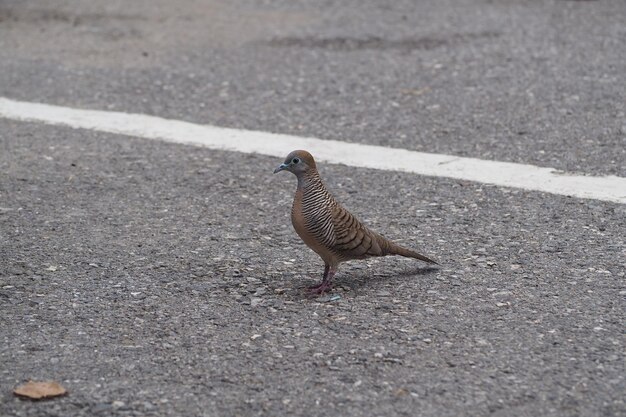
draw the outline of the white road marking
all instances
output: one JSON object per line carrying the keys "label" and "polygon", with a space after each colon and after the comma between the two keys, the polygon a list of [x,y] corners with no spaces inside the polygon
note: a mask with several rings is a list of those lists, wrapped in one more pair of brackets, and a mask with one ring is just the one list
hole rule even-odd
{"label": "white road marking", "polygon": [[0,116],[9,119],[59,125],[198,146],[204,146],[212,149],[261,154],[278,157],[281,161],[293,149],[307,149],[320,161],[374,169],[407,172],[429,176],[452,178],[502,186],[626,204],[626,178],[614,176],[592,176],[564,173],[551,168],[515,163],[494,161],[440,154],[418,152],[409,150],[271,133],[209,126],[145,115],[105,111],[76,109],[45,104],[17,101],[0,97]]}

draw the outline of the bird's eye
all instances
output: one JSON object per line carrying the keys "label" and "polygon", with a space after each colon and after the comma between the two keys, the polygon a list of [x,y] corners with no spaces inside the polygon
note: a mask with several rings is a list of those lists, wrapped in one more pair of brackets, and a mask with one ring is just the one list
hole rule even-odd
{"label": "bird's eye", "polygon": [[296,164],[300,162],[300,159],[298,158],[293,158],[292,161],[293,164]]}

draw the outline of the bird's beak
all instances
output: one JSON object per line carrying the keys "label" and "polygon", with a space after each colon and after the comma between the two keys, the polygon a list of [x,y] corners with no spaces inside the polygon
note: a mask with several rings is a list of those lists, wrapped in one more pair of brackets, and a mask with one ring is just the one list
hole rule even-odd
{"label": "bird's beak", "polygon": [[283,163],[284,164],[279,165],[273,172],[275,174],[279,172],[288,168],[288,165]]}

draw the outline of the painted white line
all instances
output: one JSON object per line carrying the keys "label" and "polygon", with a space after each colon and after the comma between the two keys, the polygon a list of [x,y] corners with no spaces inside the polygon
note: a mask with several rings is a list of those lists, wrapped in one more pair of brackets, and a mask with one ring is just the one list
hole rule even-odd
{"label": "painted white line", "polygon": [[303,137],[209,126],[139,114],[91,110],[84,110],[44,104],[17,101],[0,97],[0,117],[17,120],[39,122],[138,137],[246,153],[255,153],[283,158],[293,149],[305,149],[311,152],[317,160],[359,167],[406,172],[429,176],[453,178],[495,185],[626,204],[626,178],[614,176],[590,176],[562,173],[550,168],[514,163],[493,161],[447,155],[418,152],[401,149]]}

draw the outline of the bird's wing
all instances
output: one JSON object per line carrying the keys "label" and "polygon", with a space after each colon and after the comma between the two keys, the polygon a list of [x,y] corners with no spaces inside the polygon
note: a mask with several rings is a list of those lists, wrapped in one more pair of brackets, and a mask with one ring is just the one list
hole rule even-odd
{"label": "bird's wing", "polygon": [[335,237],[333,246],[331,250],[336,253],[347,259],[356,259],[371,256],[380,256],[382,253],[376,234],[371,231],[364,225],[350,212],[338,204],[332,209],[332,217]]}

